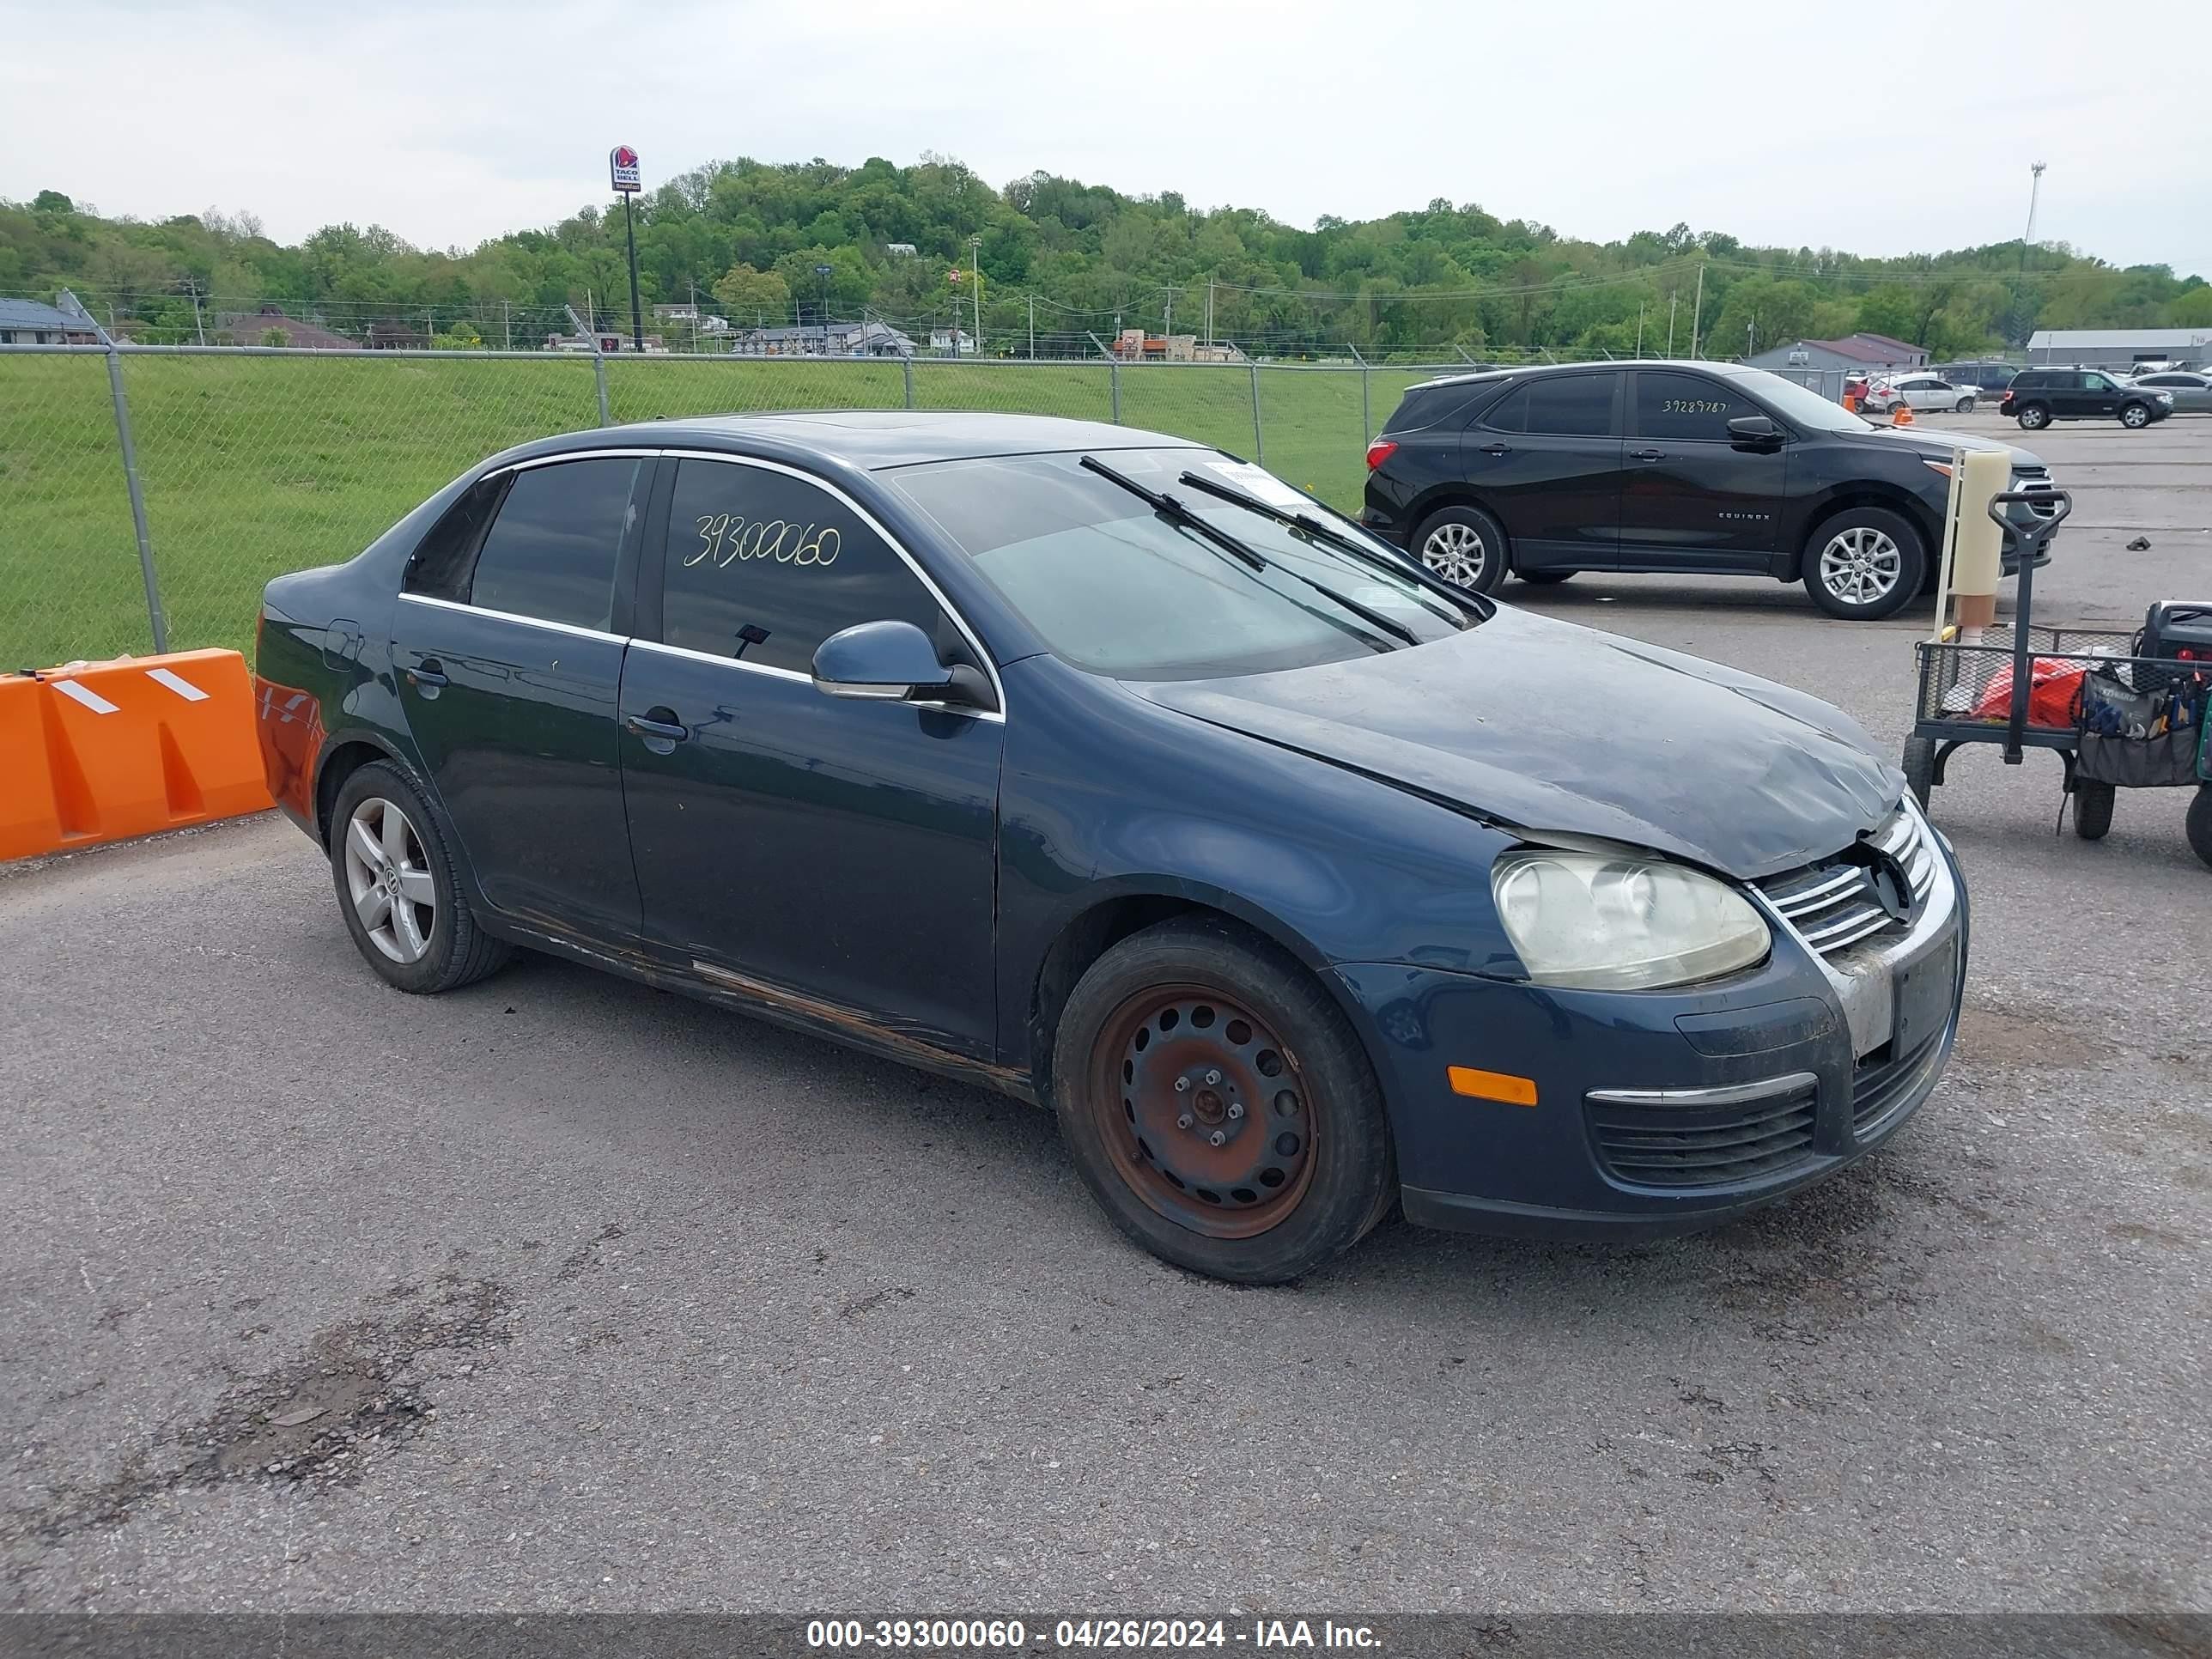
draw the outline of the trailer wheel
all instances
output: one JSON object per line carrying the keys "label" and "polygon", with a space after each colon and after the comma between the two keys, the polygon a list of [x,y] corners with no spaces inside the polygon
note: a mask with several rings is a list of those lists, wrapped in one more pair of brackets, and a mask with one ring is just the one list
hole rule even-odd
{"label": "trailer wheel", "polygon": [[2212,866],[2212,784],[2204,784],[2197,789],[2185,821],[2186,836],[2191,848],[2204,863]]}
{"label": "trailer wheel", "polygon": [[1933,738],[1917,736],[1906,739],[1901,765],[1908,787],[1923,810],[1927,808],[1934,784],[1936,744]]}
{"label": "trailer wheel", "polygon": [[2075,832],[2081,840],[2094,842],[2105,838],[2111,828],[2116,797],[2116,787],[2108,782],[2077,779],[2074,787],[2074,811]]}

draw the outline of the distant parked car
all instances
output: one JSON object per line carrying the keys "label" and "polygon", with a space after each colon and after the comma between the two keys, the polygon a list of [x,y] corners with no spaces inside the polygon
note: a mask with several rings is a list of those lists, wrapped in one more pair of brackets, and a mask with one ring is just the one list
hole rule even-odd
{"label": "distant parked car", "polygon": [[1903,405],[1916,410],[1939,410],[1967,413],[1973,411],[1980,394],[1978,386],[1960,386],[1930,373],[1919,373],[1875,382],[1864,406],[1877,412],[1892,412]]}
{"label": "distant parked car", "polygon": [[[2050,491],[2051,471],[2033,453],[1981,435],[1869,423],[1794,380],[1757,369],[1704,362],[1569,364],[1442,379],[1411,387],[1366,453],[1370,471],[1361,520],[1451,584],[1488,593],[1509,574],[1528,584],[1558,583],[1583,571],[1746,575],[1802,582],[1823,611],[1844,620],[1881,620],[1934,586],[1955,448],[2005,452],[2014,490]],[[2057,513],[2021,503],[2008,512],[2021,529]],[[2006,536],[2003,568],[2015,568],[2019,537]]]}
{"label": "distant parked car", "polygon": [[2015,418],[2024,429],[2039,429],[2057,420],[2116,418],[2125,427],[2139,430],[2172,414],[2175,400],[2163,389],[2137,389],[2134,384],[2094,368],[2027,368],[2015,377],[2000,404],[1999,413]]}
{"label": "distant parked car", "polygon": [[2169,371],[2142,374],[2131,382],[2136,387],[2163,392],[2171,397],[2175,412],[2212,413],[2212,375],[2202,372]]}
{"label": "distant parked car", "polygon": [[1972,388],[1983,396],[2002,393],[2019,371],[2017,366],[1998,360],[1983,360],[1936,365],[1929,372],[1960,388]]}

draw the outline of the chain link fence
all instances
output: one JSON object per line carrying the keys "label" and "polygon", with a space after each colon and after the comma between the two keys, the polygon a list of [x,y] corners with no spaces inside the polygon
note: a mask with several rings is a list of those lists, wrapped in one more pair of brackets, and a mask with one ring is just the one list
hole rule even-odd
{"label": "chain link fence", "polygon": [[[1466,365],[1406,368],[976,360],[706,357],[386,351],[0,346],[0,671],[152,650],[218,645],[249,650],[261,586],[274,574],[348,558],[429,494],[488,454],[534,437],[600,425],[720,413],[887,408],[1053,415],[1118,423],[1203,441],[1255,459],[1347,512],[1359,506],[1365,444],[1412,383]],[[125,420],[133,439],[147,556],[143,561],[120,434]]]}

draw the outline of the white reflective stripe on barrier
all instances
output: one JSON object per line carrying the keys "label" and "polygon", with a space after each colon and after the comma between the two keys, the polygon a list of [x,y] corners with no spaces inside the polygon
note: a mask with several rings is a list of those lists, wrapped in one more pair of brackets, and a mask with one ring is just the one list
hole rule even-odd
{"label": "white reflective stripe on barrier", "polygon": [[118,706],[98,694],[73,681],[59,680],[50,683],[57,691],[70,698],[97,714],[108,714],[118,712]]}
{"label": "white reflective stripe on barrier", "polygon": [[167,668],[156,668],[147,671],[148,677],[189,702],[206,701],[210,695]]}

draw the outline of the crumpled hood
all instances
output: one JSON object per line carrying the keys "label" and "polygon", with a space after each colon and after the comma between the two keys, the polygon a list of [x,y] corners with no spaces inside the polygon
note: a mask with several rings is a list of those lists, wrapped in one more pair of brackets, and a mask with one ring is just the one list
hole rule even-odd
{"label": "crumpled hood", "polygon": [[1160,706],[1451,802],[1509,827],[1608,838],[1658,849],[1747,880],[1773,874],[1835,853],[1887,816],[1902,794],[1902,774],[1873,753],[1869,736],[1846,714],[1818,699],[1711,662],[1506,607],[1456,637],[1409,649],[1302,669],[1202,681],[1132,683],[1127,689]]}

